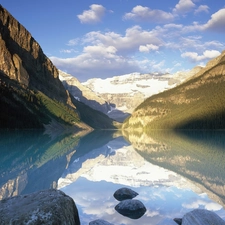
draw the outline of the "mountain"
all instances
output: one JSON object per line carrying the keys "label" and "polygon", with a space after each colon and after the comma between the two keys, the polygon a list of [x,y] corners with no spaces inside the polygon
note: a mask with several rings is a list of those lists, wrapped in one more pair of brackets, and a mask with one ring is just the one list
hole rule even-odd
{"label": "mountain", "polygon": [[135,108],[139,105],[147,98],[153,95],[166,90],[170,89],[184,81],[186,79],[192,76],[198,72],[202,68],[197,67],[190,71],[185,71],[179,72],[175,74],[162,74],[158,73],[146,74],[134,73],[117,76],[105,79],[96,78],[88,80],[81,84],[87,87],[91,90],[97,95],[106,101],[111,106],[111,110],[108,111],[107,115],[112,118],[121,122],[132,113]]}
{"label": "mountain", "polygon": [[89,106],[94,109],[102,112],[106,114],[111,108],[110,104],[104,100],[104,99],[97,95],[91,90],[87,87],[81,84],[77,78],[71,75],[59,70],[59,78],[63,84],[66,89],[67,90],[72,94],[75,99]]}
{"label": "mountain", "polygon": [[[103,128],[114,128],[113,121],[104,115],[104,125],[102,121],[102,115],[98,115],[93,109],[85,105],[77,109],[75,105],[76,101],[64,87],[62,83],[59,79],[59,73],[57,69],[43,52],[40,46],[27,30],[5,9],[0,4],[0,45],[1,49],[0,54],[0,103],[1,107],[0,118],[0,128],[42,128],[52,129],[56,130],[68,128],[72,128],[78,130],[82,129]],[[81,117],[85,118],[91,115],[95,116],[92,120],[88,119],[86,123],[82,121]],[[89,120],[91,123],[87,124]],[[95,123],[92,122],[94,119]]]}
{"label": "mountain", "polygon": [[211,61],[197,73],[191,77],[185,82],[171,89],[150,97],[137,107],[132,114],[123,124],[123,128],[146,130],[155,129],[225,129],[225,51],[221,55]]}
{"label": "mountain", "polygon": [[102,112],[114,119],[121,122],[131,114],[133,110],[147,98],[155,94],[171,88],[179,84],[190,77],[196,74],[202,67],[196,67],[189,71],[180,71],[174,74],[161,74],[157,73],[151,74],[147,74],[133,73],[119,76],[115,76],[110,78],[104,79],[96,78],[90,79],[83,83],[80,83],[78,79],[73,76],[62,71],[59,71],[59,77],[62,82],[64,86],[74,97],[77,100],[84,103],[94,109]]}

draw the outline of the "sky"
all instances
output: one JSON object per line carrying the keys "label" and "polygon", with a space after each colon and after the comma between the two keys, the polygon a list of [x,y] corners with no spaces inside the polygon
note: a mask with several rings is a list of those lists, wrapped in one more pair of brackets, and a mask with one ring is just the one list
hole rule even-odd
{"label": "sky", "polygon": [[66,0],[62,1],[42,0],[35,1],[25,0],[0,0],[0,4],[4,7],[29,31],[39,44],[44,52],[52,61],[57,68],[74,76],[83,82],[91,78],[104,78],[136,72],[142,73],[163,72],[173,73],[184,70],[188,70],[198,65],[204,66],[209,60],[219,55],[225,48],[225,0],[219,0],[108,0]]}

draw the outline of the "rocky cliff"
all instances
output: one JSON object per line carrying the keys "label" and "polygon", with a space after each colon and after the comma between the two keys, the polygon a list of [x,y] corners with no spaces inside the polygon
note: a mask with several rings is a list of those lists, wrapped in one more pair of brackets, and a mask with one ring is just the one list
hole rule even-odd
{"label": "rocky cliff", "polygon": [[58,71],[49,59],[44,54],[40,46],[26,29],[5,9],[0,4],[0,45],[1,49],[0,54],[0,83],[1,87],[0,98],[1,111],[0,116],[1,123],[0,128],[44,128],[44,126],[53,123],[68,126],[84,127],[88,127],[80,121],[78,113],[71,101],[68,91],[66,91],[58,77]]}
{"label": "rocky cliff", "polygon": [[7,75],[11,79],[16,81],[24,87],[29,87],[27,88],[38,90],[42,92],[49,97],[56,99],[60,101],[67,101],[68,96],[63,86],[58,77],[58,71],[52,63],[45,55],[42,50],[40,46],[31,35],[7,10],[0,6],[0,44],[1,48],[0,57],[1,58],[0,65],[0,71]]}
{"label": "rocky cliff", "polygon": [[[49,130],[64,130],[70,127],[76,130],[85,129],[90,130],[93,128],[113,128],[113,121],[106,116],[104,117],[104,121],[102,121],[103,116],[94,111],[90,107],[83,105],[81,106],[65,88],[59,78],[59,73],[57,69],[43,52],[40,46],[26,29],[5,9],[0,5],[0,67],[0,103],[1,107],[0,118],[0,128],[45,128]],[[90,115],[94,116],[90,120]]]}
{"label": "rocky cliff", "polygon": [[209,62],[206,67],[202,69],[192,77],[185,82],[174,88],[154,96],[147,99],[140,105],[136,109],[132,114],[132,116],[124,123],[123,127],[125,128],[147,130],[158,128],[163,129],[225,129],[225,91],[224,87],[225,83],[225,51],[220,56]]}

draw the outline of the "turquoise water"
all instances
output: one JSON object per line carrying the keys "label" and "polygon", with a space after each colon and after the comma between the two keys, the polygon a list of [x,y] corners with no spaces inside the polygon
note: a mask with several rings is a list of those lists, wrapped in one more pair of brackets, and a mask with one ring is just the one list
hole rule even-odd
{"label": "turquoise water", "polygon": [[[146,224],[175,225],[173,218],[182,216],[193,209],[200,208],[212,210],[225,219],[225,176],[224,172],[225,152],[225,132],[185,132],[174,134],[167,132],[160,134],[156,133],[136,136],[131,134],[124,137],[108,132],[94,132],[82,138],[77,134],[66,134],[59,136],[50,136],[39,131],[14,132],[6,131],[1,131],[0,142],[0,199],[21,194],[25,194],[40,190],[51,188],[58,188],[73,198],[78,208],[81,224],[85,225],[96,219],[103,219],[114,224]],[[143,202],[147,209],[146,214],[137,221],[123,216],[116,212],[114,208],[118,202],[113,196],[114,191],[122,187],[129,187],[140,194],[135,198]]]}

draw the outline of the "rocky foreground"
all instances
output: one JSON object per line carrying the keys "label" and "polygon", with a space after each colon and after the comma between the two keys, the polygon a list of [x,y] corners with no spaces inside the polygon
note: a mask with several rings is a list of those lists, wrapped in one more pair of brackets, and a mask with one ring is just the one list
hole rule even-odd
{"label": "rocky foreground", "polygon": [[[41,191],[30,194],[18,196],[5,199],[0,201],[0,224],[4,225],[11,224],[17,224],[26,225],[24,224],[35,225],[44,224],[51,225],[55,224],[76,225],[80,225],[80,221],[78,212],[77,208],[73,199],[65,194],[61,191],[53,189]],[[201,209],[196,209],[186,214],[183,218],[174,218],[174,224],[185,225],[225,225],[225,221],[223,220],[216,214],[207,210]],[[125,208],[122,209],[125,213],[118,212],[126,216],[127,212],[135,214],[136,210],[140,215],[140,210],[143,210],[142,216],[146,210],[140,201],[137,207],[137,200],[132,200],[132,198],[136,197],[138,194],[129,189],[125,188],[121,188],[114,193],[114,197],[117,198],[118,197],[123,199],[128,198],[129,199],[122,200],[118,205],[125,202],[129,201],[130,206],[128,208],[125,203]],[[90,222],[89,225],[114,225],[102,219],[98,219]],[[140,217],[133,218],[130,214],[128,217],[135,219]]]}
{"label": "rocky foreground", "polygon": [[51,225],[55,224],[76,225],[80,225],[80,222],[77,208],[72,198],[66,195],[61,191],[53,189],[46,190],[37,192],[31,194],[18,196],[5,199],[0,202],[0,225],[16,224],[20,224],[38,225],[42,224]]}

